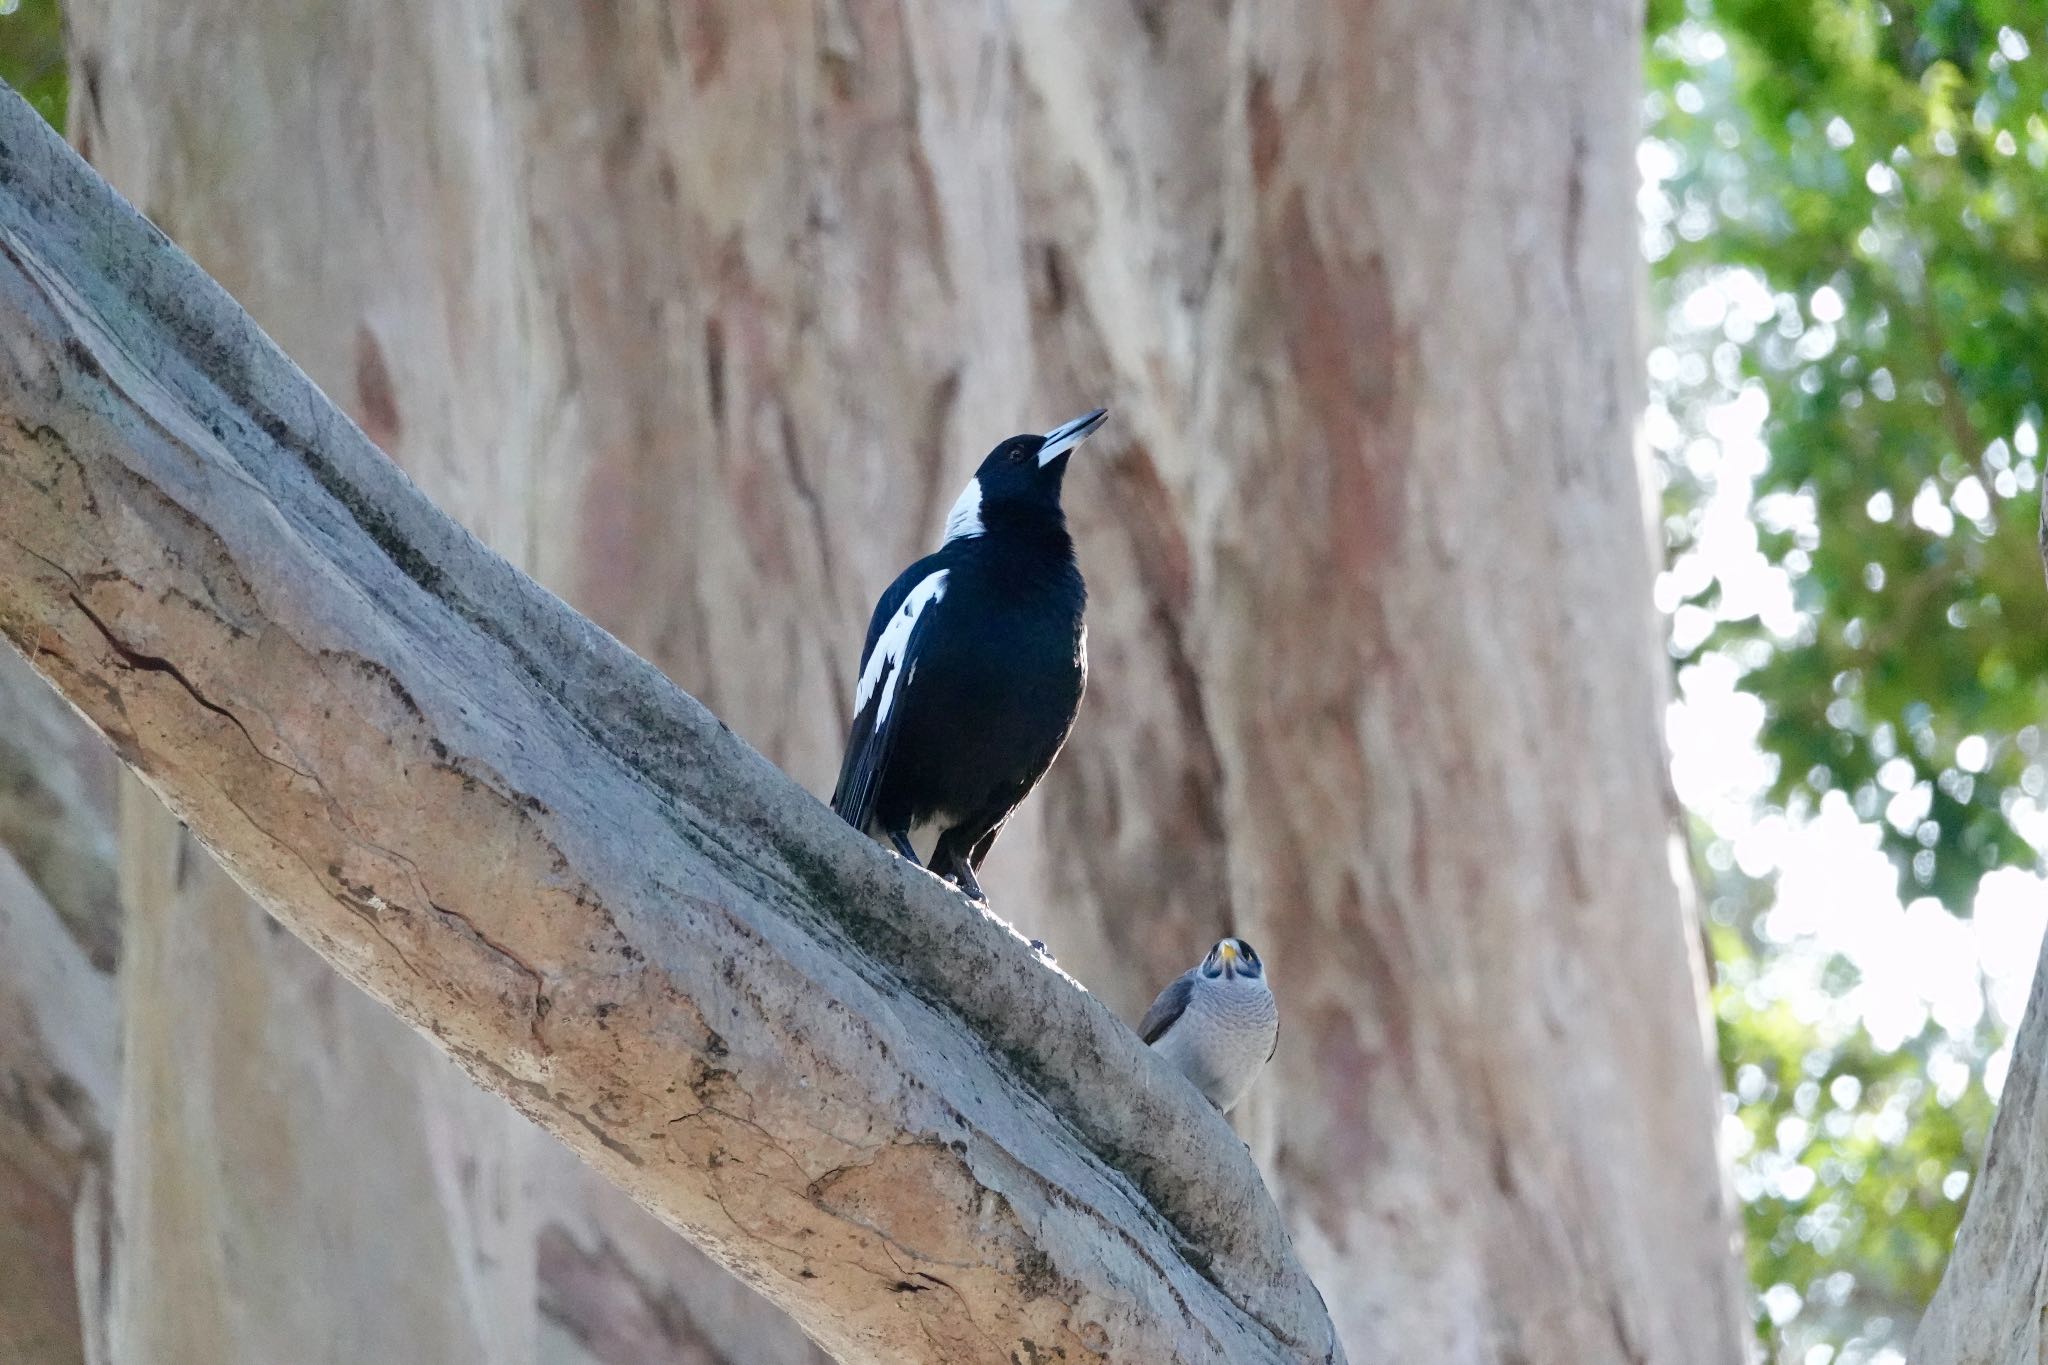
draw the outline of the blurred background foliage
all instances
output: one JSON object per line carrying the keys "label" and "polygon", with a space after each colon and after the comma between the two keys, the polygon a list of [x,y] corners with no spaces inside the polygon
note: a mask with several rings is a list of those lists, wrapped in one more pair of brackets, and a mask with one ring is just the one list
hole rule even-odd
{"label": "blurred background foliage", "polygon": [[48,122],[63,127],[68,76],[58,0],[0,0],[0,77],[26,98]]}
{"label": "blurred background foliage", "polygon": [[[1906,1028],[1872,1029],[1855,955],[1774,923],[1782,869],[1760,831],[1798,829],[1829,813],[1854,818],[1892,862],[1906,915],[1970,916],[1987,872],[2040,866],[2048,634],[2024,628],[2042,612],[2034,526],[2043,414],[2037,372],[2048,367],[2048,84],[2048,10],[2003,0],[1651,0],[1642,225],[1656,320],[1646,421],[1671,565],[1658,584],[1682,696],[1676,715],[1719,682],[1751,700],[1754,778],[1733,777],[1715,800],[1688,794],[1715,969],[1715,1006],[1727,1076],[1726,1135],[1746,1216],[1761,1354],[1803,1365],[1896,1360],[1943,1267],[1988,1130],[2012,1019],[1991,1008],[1917,1011]],[[66,81],[58,0],[0,0],[0,75],[61,126]]]}
{"label": "blurred background foliage", "polygon": [[[1691,804],[1716,971],[1716,1008],[1728,1078],[1728,1137],[1747,1222],[1761,1345],[1773,1359],[1806,1363],[1896,1359],[1939,1276],[1984,1145],[2013,1020],[1988,1007],[1932,1008],[1875,1032],[1858,1001],[1858,953],[1778,926],[1786,832],[1851,815],[1896,869],[1896,894],[1871,897],[1870,933],[1976,911],[1989,872],[2026,869],[2022,894],[2038,901],[2048,634],[2041,631],[2042,569],[2035,542],[2048,314],[2048,6],[2004,0],[1653,0],[1649,12],[1643,232],[1658,319],[1645,426],[1660,478],[1670,568],[1659,585],[1684,698],[1722,678],[1752,699],[1762,761],[1752,801]],[[1981,963],[2024,980],[2032,961]]]}

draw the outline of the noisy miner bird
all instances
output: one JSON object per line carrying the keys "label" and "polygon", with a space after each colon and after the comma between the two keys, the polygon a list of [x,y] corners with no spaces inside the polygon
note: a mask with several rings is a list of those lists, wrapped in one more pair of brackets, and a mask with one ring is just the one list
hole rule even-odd
{"label": "noisy miner bird", "polygon": [[1008,818],[1048,769],[1074,723],[1086,679],[1085,588],[1059,499],[1069,455],[1107,419],[1099,408],[1043,435],[1017,435],[1002,442],[985,458],[949,513],[940,547],[904,570],[880,597],[868,628],[855,695],[853,725],[831,806],[850,824],[919,862],[918,843],[930,839],[925,865],[981,902],[986,899],[975,875]]}
{"label": "noisy miner bird", "polygon": [[1197,967],[1190,969],[1161,992],[1138,1026],[1142,1039],[1173,1063],[1225,1114],[1240,1103],[1277,1049],[1278,1009],[1256,951],[1242,938],[1225,938],[1216,944]]}

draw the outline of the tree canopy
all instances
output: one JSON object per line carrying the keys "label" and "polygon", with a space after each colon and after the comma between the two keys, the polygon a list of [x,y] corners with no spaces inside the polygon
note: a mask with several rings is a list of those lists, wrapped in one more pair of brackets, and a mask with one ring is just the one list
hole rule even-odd
{"label": "tree canopy", "polygon": [[[2048,296],[2043,289],[2048,153],[2048,12],[2039,5],[1982,0],[1888,5],[1857,0],[1659,0],[1650,7],[1644,235],[1660,308],[1647,427],[1661,473],[1670,570],[1662,586],[1680,677],[1718,670],[1761,703],[1755,736],[1766,758],[1753,817],[1800,823],[1846,806],[1890,858],[1910,911],[1970,915],[1987,872],[2039,865],[2046,637],[2031,629],[2042,587],[2035,528]],[[1783,1359],[1881,1359],[1901,1344],[1940,1275],[1992,1112],[2003,1020],[1930,1017],[1901,1043],[1878,1038],[1842,1002],[1858,983],[1855,965],[1838,953],[1818,964],[1815,1002],[1773,981],[1787,941],[1769,930],[1771,859],[1738,857],[1732,830],[1697,811],[1718,976],[1718,1005],[1761,1330]],[[1735,536],[1716,524],[1716,502],[1742,513]]]}
{"label": "tree canopy", "polygon": [[0,0],[0,76],[54,126],[63,127],[68,81],[61,14],[56,0]]}

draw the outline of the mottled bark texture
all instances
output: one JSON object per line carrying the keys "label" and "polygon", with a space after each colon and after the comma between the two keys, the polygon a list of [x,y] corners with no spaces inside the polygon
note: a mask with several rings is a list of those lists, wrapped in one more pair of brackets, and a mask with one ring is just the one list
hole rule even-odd
{"label": "mottled bark texture", "polygon": [[[482,546],[424,498],[172,243],[138,218],[11,93],[0,108],[0,632],[96,726],[124,761],[280,921],[577,1154],[777,1301],[840,1359],[936,1363],[1061,1353],[1069,1359],[1341,1362],[1333,1328],[1245,1151],[1220,1116],[1093,999],[950,889],[857,836],[652,668]],[[264,1137],[220,1118],[236,1198],[264,1207]],[[114,1351],[199,1360],[236,1326],[218,1319],[124,1348],[117,1308]],[[206,1294],[205,1265],[137,1265],[141,1294],[178,1275]],[[170,1128],[188,1120],[183,1091],[128,1098]],[[226,963],[196,993],[256,990]]]}
{"label": "mottled bark texture", "polygon": [[[1980,1173],[1942,1281],[1914,1336],[1911,1359],[1918,1365],[2037,1365],[2048,1356],[2048,944],[2044,944]],[[2048,497],[2040,509],[2040,539],[2044,570],[2048,572]]]}
{"label": "mottled bark texture", "polygon": [[[1073,742],[986,869],[997,907],[1128,1018],[1222,931],[1252,937],[1275,973],[1285,1014],[1280,1052],[1240,1122],[1356,1357],[1458,1362],[1730,1362],[1741,1358],[1740,1291],[1712,1139],[1713,1100],[1688,912],[1672,885],[1645,513],[1628,442],[1638,406],[1633,221],[1639,7],[1617,0],[967,6],[910,0],[604,5],[189,0],[75,0],[75,139],[120,188],[201,260],[443,507],[667,672],[816,793],[834,774],[859,635],[872,596],[927,543],[974,460],[998,438],[1107,402],[1114,413],[1067,483],[1091,604],[1093,682]],[[358,1282],[381,1283],[375,1244],[354,1247]],[[310,1055],[292,1074],[316,1100],[325,1087]],[[566,1263],[536,1238],[537,1274]]]}
{"label": "mottled bark texture", "polygon": [[118,1022],[109,970],[117,931],[109,829],[79,777],[111,777],[76,749],[80,729],[59,702],[11,651],[0,652],[0,973],[0,1360],[35,1365],[84,1365],[86,1333],[80,1310],[82,1275],[92,1279],[101,1259],[97,1228],[104,1199]]}

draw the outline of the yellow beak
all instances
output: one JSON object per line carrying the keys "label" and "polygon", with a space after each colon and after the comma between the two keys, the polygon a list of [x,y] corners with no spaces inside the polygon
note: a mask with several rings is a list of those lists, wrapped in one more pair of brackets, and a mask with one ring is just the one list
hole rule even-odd
{"label": "yellow beak", "polygon": [[1234,944],[1228,940],[1219,945],[1218,950],[1220,961],[1227,966],[1239,961],[1239,954]]}

